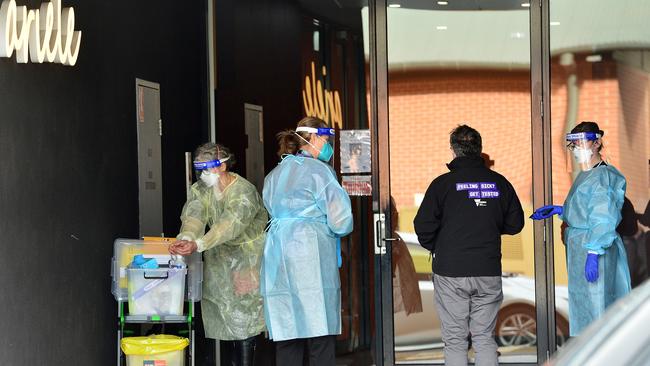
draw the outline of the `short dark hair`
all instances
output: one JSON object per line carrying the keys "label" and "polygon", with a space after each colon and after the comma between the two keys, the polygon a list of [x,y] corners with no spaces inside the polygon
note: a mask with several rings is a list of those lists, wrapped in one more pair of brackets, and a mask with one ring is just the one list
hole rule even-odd
{"label": "short dark hair", "polygon": [[590,121],[582,121],[571,130],[571,133],[589,132],[596,133],[601,135],[601,137],[604,136],[604,131],[601,130],[596,122]]}
{"label": "short dark hair", "polygon": [[481,136],[478,131],[464,124],[455,128],[450,135],[450,145],[456,157],[475,156],[479,156],[482,152],[482,141]]}

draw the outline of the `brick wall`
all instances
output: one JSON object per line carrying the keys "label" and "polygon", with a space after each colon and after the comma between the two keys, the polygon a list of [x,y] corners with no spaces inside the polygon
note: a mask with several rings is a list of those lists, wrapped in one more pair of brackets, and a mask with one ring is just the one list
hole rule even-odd
{"label": "brick wall", "polygon": [[650,74],[629,67],[619,66],[617,71],[621,104],[621,109],[618,117],[624,122],[618,130],[618,149],[616,153],[618,160],[618,166],[627,178],[627,195],[633,204],[637,212],[643,212],[650,196],[650,175],[648,170],[650,154]]}
{"label": "brick wall", "polygon": [[[445,164],[451,160],[449,145],[449,133],[457,124],[466,123],[478,130],[483,138],[483,149],[494,162],[493,168],[511,181],[521,200],[527,215],[532,211],[532,167],[529,72],[517,71],[447,71],[391,73],[389,87],[391,191],[399,210],[399,230],[412,231],[412,220],[416,210],[415,195],[424,193],[433,178],[448,171]],[[598,63],[579,62],[577,66],[577,79],[579,94],[577,121],[588,120],[597,121],[605,133],[604,143],[607,157],[626,177],[628,182],[627,194],[638,212],[643,212],[649,196],[650,118],[650,74],[608,60]],[[566,167],[565,126],[567,102],[567,69],[553,62],[551,90],[553,189],[555,203],[562,204],[570,188],[572,177]],[[503,237],[504,270],[532,276],[534,272],[534,255],[531,222],[527,219],[524,231],[516,237]],[[556,284],[566,284],[566,266],[564,249],[560,237],[560,221],[555,219],[555,266]]]}
{"label": "brick wall", "polygon": [[452,72],[391,75],[389,92],[390,124],[391,191],[398,207],[414,206],[414,193],[424,193],[433,178],[447,171],[445,164],[451,160],[451,153],[449,149],[449,132],[460,123],[465,122],[482,133],[484,150],[495,163],[493,168],[508,178],[520,194],[522,200],[531,201],[531,154],[529,73],[484,72]]}
{"label": "brick wall", "polygon": [[[414,194],[424,192],[433,178],[448,171],[445,165],[451,158],[449,147],[449,132],[460,123],[466,122],[482,134],[484,150],[494,161],[493,168],[511,181],[524,205],[532,205],[530,107],[529,72],[473,71],[445,71],[441,72],[391,73],[389,86],[391,181],[391,191],[399,208],[415,206]],[[628,178],[628,195],[640,212],[648,200],[648,165],[650,129],[649,94],[650,77],[646,73],[624,66],[617,66],[612,60],[599,63],[578,63],[579,107],[577,120],[596,120],[606,133],[604,142],[608,158]],[[562,203],[571,185],[571,177],[566,168],[564,143],[567,91],[565,82],[567,75],[565,69],[554,63],[552,69],[552,100],[553,182],[554,202]]]}

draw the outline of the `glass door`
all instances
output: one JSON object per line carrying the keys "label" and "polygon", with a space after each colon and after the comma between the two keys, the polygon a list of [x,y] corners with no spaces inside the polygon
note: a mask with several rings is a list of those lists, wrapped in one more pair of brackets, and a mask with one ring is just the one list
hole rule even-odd
{"label": "glass door", "polygon": [[[520,3],[504,3],[491,7],[478,7],[476,2],[431,3],[421,7],[418,2],[403,1],[388,4],[388,87],[390,166],[390,190],[394,205],[391,218],[395,237],[402,240],[393,241],[393,299],[395,350],[396,363],[417,362],[439,363],[444,361],[441,327],[434,299],[431,262],[428,251],[420,246],[413,227],[413,219],[432,180],[450,170],[445,165],[451,161],[449,134],[457,125],[466,124],[481,132],[485,165],[506,177],[513,184],[527,217],[532,213],[532,172],[529,9]],[[503,291],[504,300],[499,311],[495,335],[499,349],[501,362],[536,362],[536,325],[533,224],[527,219],[522,233],[502,236]],[[468,356],[473,361],[473,349]]]}
{"label": "glass door", "polygon": [[[367,11],[361,12],[370,32],[365,40],[370,60],[370,110],[373,121],[375,194],[376,266],[380,268],[378,294],[375,300],[379,333],[383,336],[376,346],[377,355],[382,357],[384,364],[444,364],[440,321],[435,307],[430,254],[419,244],[413,228],[413,219],[422,202],[425,191],[434,178],[448,171],[446,165],[452,158],[449,148],[449,132],[459,124],[467,124],[480,131],[483,141],[483,154],[485,165],[506,177],[513,185],[528,217],[536,206],[548,199],[545,191],[548,172],[541,167],[545,157],[535,149],[542,145],[544,131],[538,127],[543,120],[540,81],[542,77],[541,11],[524,1],[502,1],[497,2],[392,0],[371,2]],[[502,278],[504,298],[498,314],[495,333],[500,363],[533,364],[545,361],[552,347],[548,340],[557,334],[560,345],[568,336],[568,321],[559,317],[553,332],[553,305],[547,300],[552,292],[552,261],[543,242],[543,228],[526,219],[525,227],[520,234],[502,237]],[[471,345],[467,356],[473,362]]]}

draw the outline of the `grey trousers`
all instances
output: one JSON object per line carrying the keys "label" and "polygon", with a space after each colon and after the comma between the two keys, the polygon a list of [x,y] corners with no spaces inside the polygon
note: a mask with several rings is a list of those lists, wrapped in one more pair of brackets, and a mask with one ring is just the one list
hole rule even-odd
{"label": "grey trousers", "polygon": [[444,344],[445,365],[452,366],[466,366],[468,362],[468,338],[471,332],[472,344],[475,351],[475,366],[498,366],[497,349],[494,333],[498,312],[503,298],[501,277],[449,277],[434,275],[434,283],[435,303],[442,327],[442,336]]}

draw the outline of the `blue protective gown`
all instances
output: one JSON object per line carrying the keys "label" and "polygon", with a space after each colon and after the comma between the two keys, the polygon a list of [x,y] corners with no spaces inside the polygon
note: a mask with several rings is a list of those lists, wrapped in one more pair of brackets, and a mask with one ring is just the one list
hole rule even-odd
{"label": "blue protective gown", "polygon": [[[631,287],[625,247],[616,229],[622,218],[621,213],[626,187],[626,181],[622,174],[612,166],[603,165],[580,173],[574,182],[563,206],[564,210],[561,218],[568,226],[564,234],[567,256],[570,334],[576,336],[593,321],[600,317],[609,305],[630,292]],[[599,253],[599,276],[597,282],[589,283],[584,276],[585,264],[588,251]]]}
{"label": "blue protective gown", "polygon": [[288,155],[265,179],[263,193],[264,204],[272,217],[266,239],[261,275],[261,293],[264,301],[265,319],[270,338],[276,341],[341,334],[341,302],[340,283],[336,252],[337,238],[349,234],[354,226],[349,196],[340,185],[332,168],[319,160],[309,157]]}

